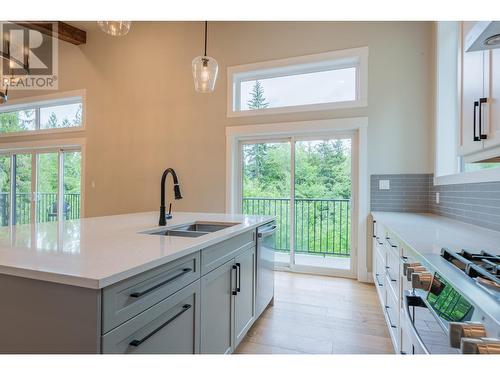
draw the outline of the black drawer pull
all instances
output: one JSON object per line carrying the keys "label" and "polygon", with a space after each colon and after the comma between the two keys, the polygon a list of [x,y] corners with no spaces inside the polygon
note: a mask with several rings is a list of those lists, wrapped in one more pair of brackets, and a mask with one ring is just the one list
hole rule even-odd
{"label": "black drawer pull", "polygon": [[393,324],[390,316],[389,311],[390,307],[387,305],[386,304],[385,308],[389,322],[391,328],[397,328],[397,326]]}
{"label": "black drawer pull", "polygon": [[184,268],[181,273],[178,274],[170,278],[143,291],[131,293],[129,297],[138,298],[159,288],[179,278],[188,273],[192,272],[192,268]]}
{"label": "black drawer pull", "polygon": [[391,282],[397,282],[397,280],[392,278],[389,272],[390,267],[386,266],[385,269],[386,267],[386,273],[389,278]]}
{"label": "black drawer pull", "polygon": [[186,304],[182,306],[182,310],[169,319],[167,321],[151,332],[148,335],[143,338],[139,340],[135,339],[128,344],[131,346],[137,347],[139,346],[159,331],[172,322],[181,315],[187,311],[192,307],[190,304]]}
{"label": "black drawer pull", "polygon": [[392,244],[392,242],[391,242],[389,237],[387,237],[386,240],[389,245],[393,248],[397,248],[397,245]]}
{"label": "black drawer pull", "polygon": [[372,234],[373,232],[372,236],[373,238],[377,238],[376,233],[375,227],[376,223],[376,220],[373,220],[372,223]]}
{"label": "black drawer pull", "polygon": [[375,276],[377,283],[379,287],[383,287],[383,285],[380,281],[379,278],[379,274],[377,273],[376,272]]}

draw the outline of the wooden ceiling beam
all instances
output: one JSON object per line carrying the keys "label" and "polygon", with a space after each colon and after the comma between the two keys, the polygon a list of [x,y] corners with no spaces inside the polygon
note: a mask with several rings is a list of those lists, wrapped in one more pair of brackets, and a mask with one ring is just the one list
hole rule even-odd
{"label": "wooden ceiling beam", "polygon": [[[12,22],[18,25],[22,26],[26,28],[38,31],[43,34],[54,37],[60,40],[76,45],[81,45],[86,43],[86,31],[77,28],[66,23],[61,21],[47,22],[38,22]],[[57,26],[57,30],[53,33],[52,26],[54,22]]]}

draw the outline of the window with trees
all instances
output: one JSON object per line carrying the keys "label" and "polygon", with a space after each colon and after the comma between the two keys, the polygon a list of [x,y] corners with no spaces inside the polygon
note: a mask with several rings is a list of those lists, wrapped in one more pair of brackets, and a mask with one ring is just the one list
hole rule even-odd
{"label": "window with trees", "polygon": [[[320,110],[362,106],[366,106],[367,90],[367,63],[368,49],[365,47],[286,59],[238,66],[228,68],[228,117]],[[261,99],[265,90],[267,99]]]}
{"label": "window with trees", "polygon": [[61,99],[10,105],[0,107],[0,136],[11,133],[21,133],[42,132],[49,130],[58,130],[72,128],[83,128],[83,112],[82,97],[76,96]]}
{"label": "window with trees", "polygon": [[[81,142],[77,140],[60,139],[56,140],[44,137],[43,140],[20,142],[7,143],[4,141],[0,142],[0,226],[47,222],[49,221],[79,219],[81,215],[82,200],[81,196],[82,166],[82,157]],[[25,137],[37,132],[43,133],[50,130],[54,131],[83,128],[83,103],[82,96],[68,96],[62,98],[37,100],[30,102],[16,103],[0,107],[0,136],[13,135]]]}

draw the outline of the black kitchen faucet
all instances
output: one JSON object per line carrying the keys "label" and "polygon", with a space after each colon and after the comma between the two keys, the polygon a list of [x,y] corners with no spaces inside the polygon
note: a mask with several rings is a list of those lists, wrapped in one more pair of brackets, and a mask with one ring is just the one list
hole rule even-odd
{"label": "black kitchen faucet", "polygon": [[163,173],[161,180],[161,202],[160,209],[159,226],[166,226],[166,220],[172,218],[171,211],[171,203],[168,214],[166,213],[165,200],[165,190],[166,178],[169,173],[172,174],[174,185],[174,196],[176,200],[183,198],[181,194],[177,176],[173,168],[167,168]]}

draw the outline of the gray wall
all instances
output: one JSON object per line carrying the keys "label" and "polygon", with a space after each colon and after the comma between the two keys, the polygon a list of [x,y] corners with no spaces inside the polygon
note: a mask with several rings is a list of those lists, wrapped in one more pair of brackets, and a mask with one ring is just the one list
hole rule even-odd
{"label": "gray wall", "polygon": [[[431,191],[429,204],[430,212],[487,228],[500,231],[500,182],[489,182],[483,183],[431,186]],[[440,203],[436,204],[436,192],[440,193]]]}
{"label": "gray wall", "polygon": [[[432,174],[385,174],[383,175],[372,175],[370,191],[371,195],[371,210],[376,211],[420,212],[429,212],[429,195],[432,182]],[[390,180],[390,190],[379,190],[379,180]]]}
{"label": "gray wall", "polygon": [[[371,211],[427,212],[448,217],[468,223],[495,230],[500,231],[500,182],[446,185],[433,186],[433,174],[389,174],[385,175],[371,175]],[[379,182],[382,179],[390,180],[390,190],[379,190]],[[436,198],[437,191],[440,195],[440,201],[437,205]]]}

